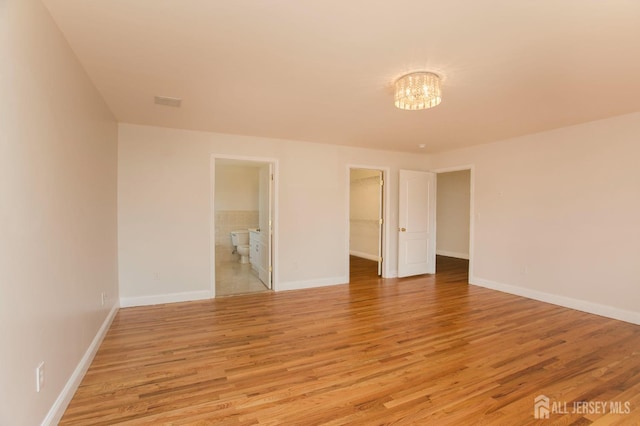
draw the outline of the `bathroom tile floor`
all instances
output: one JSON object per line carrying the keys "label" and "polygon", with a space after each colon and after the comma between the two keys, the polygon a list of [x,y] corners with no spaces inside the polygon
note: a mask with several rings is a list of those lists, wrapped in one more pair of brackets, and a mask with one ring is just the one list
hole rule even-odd
{"label": "bathroom tile floor", "polygon": [[250,293],[263,292],[269,291],[267,287],[262,283],[258,277],[256,272],[252,270],[250,263],[242,264],[235,260],[216,262],[216,297]]}

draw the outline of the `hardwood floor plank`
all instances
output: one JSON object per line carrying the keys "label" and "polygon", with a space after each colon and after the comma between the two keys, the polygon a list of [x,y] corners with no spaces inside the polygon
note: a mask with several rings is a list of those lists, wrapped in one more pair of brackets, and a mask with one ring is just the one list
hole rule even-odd
{"label": "hardwood floor plank", "polygon": [[353,425],[370,424],[537,424],[533,416],[533,399],[540,394],[569,405],[583,401],[619,401],[629,404],[629,413],[551,413],[550,421],[556,424],[640,424],[640,326],[612,320],[467,284],[468,261],[438,257],[438,275],[393,279],[378,278],[374,262],[351,258],[351,284],[288,292],[252,294],[214,300],[120,309],[62,420],[62,425],[169,424],[276,425],[302,424]]}

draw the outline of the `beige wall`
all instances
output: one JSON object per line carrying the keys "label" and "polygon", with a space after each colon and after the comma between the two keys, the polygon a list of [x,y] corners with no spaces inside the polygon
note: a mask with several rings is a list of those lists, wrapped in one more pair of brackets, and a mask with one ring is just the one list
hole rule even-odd
{"label": "beige wall", "polygon": [[258,204],[259,198],[259,167],[254,167],[234,165],[221,165],[217,164],[215,172],[216,176],[215,181],[215,194],[216,198],[215,211],[257,211],[259,208]]}
{"label": "beige wall", "polygon": [[470,208],[470,170],[454,171],[437,174],[437,213],[436,252],[441,255],[465,259],[469,258],[470,209]]}
{"label": "beige wall", "polygon": [[[348,280],[348,210],[349,164],[390,168],[389,191],[389,206],[397,206],[397,171],[399,167],[421,170],[426,168],[426,156],[318,144],[120,124],[119,129],[119,192],[118,197],[120,288],[125,303],[142,303],[164,300],[160,295],[173,295],[171,299],[206,297],[211,290],[210,217],[211,202],[210,161],[212,154],[275,159],[277,166],[277,181],[276,194],[279,207],[275,225],[276,242],[274,271],[277,290],[341,283]],[[389,244],[392,250],[389,257],[391,273],[395,273],[397,256],[397,235],[391,231]],[[389,220],[390,229],[397,227],[397,211],[391,210]]]}
{"label": "beige wall", "polygon": [[640,323],[640,219],[640,166],[640,112],[608,119],[437,155],[432,158],[434,169],[470,164],[474,165],[474,199],[475,217],[472,254],[473,262],[471,281],[481,285]]}
{"label": "beige wall", "polygon": [[[43,421],[68,382],[118,298],[116,251],[116,194],[117,124],[39,0],[9,0],[0,3],[0,94],[0,260],[0,425],[36,425]],[[45,361],[45,385],[40,393],[36,393],[35,369],[41,361]],[[106,305],[101,307],[101,294],[104,290],[108,296]]]}
{"label": "beige wall", "polygon": [[232,260],[232,244],[230,234],[233,230],[255,228],[259,227],[259,167],[253,167],[239,164],[233,165],[222,164],[218,161],[215,167],[215,243],[218,255],[217,262]]}
{"label": "beige wall", "polygon": [[350,178],[350,229],[350,254],[372,260],[378,261],[379,240],[380,224],[379,226],[381,198],[381,188],[380,183],[381,171],[366,169],[351,169]]}

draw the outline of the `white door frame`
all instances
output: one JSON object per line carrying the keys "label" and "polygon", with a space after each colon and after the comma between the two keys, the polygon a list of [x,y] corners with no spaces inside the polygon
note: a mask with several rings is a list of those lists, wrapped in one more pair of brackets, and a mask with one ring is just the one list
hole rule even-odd
{"label": "white door frame", "polygon": [[[437,174],[459,171],[470,170],[470,184],[469,227],[469,261],[468,280],[471,281],[473,276],[474,264],[475,231],[474,233],[476,215],[474,202],[475,198],[474,191],[475,186],[474,181],[474,164],[469,164],[463,165],[436,169],[431,171]],[[436,235],[436,245],[437,243],[437,233]]]}
{"label": "white door frame", "polygon": [[217,159],[226,159],[253,162],[266,164],[268,163],[272,164],[273,169],[273,192],[272,196],[273,208],[273,215],[272,219],[273,225],[271,261],[273,270],[272,279],[272,290],[277,291],[279,280],[278,254],[279,229],[278,222],[279,193],[278,189],[279,175],[278,159],[267,157],[260,157],[218,154],[211,154],[210,159],[210,238],[209,242],[210,254],[210,290],[211,298],[215,298],[215,273],[216,275],[215,266],[215,164]]}
{"label": "white door frame", "polygon": [[264,217],[260,219],[258,225],[260,230],[259,245],[260,243],[259,254],[260,258],[258,272],[260,280],[266,285],[268,289],[273,289],[273,278],[272,274],[273,268],[273,258],[272,254],[273,248],[272,244],[273,236],[273,200],[274,182],[273,163],[267,163],[261,165],[259,169],[259,182],[260,192],[263,192],[265,185],[268,195],[268,199],[266,199],[266,207],[262,193],[259,197],[259,211],[262,212],[266,208],[268,212],[268,216],[266,222]]}
{"label": "white door frame", "polygon": [[381,166],[356,164],[347,164],[346,169],[346,199],[345,203],[346,211],[346,229],[345,248],[346,270],[344,276],[348,279],[349,275],[350,223],[350,175],[352,169],[366,169],[380,171],[382,175],[383,184],[382,189],[382,207],[383,215],[382,238],[382,255],[383,259],[382,266],[382,278],[389,278],[393,277],[390,270],[389,253],[389,224],[390,220],[389,201],[389,197],[388,188],[390,188],[390,168]]}

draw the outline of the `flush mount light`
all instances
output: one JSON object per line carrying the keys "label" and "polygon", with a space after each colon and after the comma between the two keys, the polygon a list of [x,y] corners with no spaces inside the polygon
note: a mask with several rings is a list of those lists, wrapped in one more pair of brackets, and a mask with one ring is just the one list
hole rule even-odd
{"label": "flush mount light", "polygon": [[406,110],[419,110],[431,108],[437,106],[441,101],[441,88],[439,75],[429,72],[413,72],[399,78],[395,83],[395,107]]}

